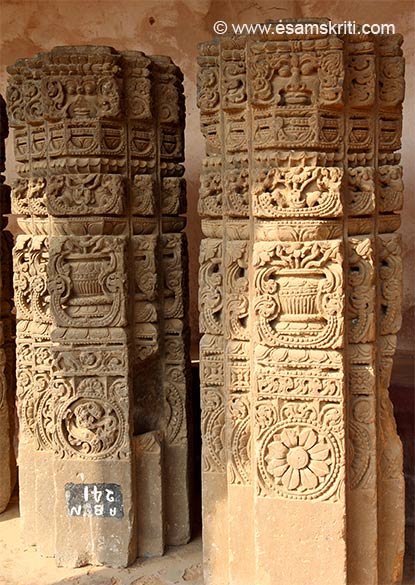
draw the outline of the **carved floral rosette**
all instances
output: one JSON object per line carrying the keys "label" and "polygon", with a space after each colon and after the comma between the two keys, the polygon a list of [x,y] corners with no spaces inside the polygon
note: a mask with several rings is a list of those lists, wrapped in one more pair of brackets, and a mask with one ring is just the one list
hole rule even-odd
{"label": "carved floral rosette", "polygon": [[[317,33],[310,36],[256,35],[226,35],[200,45],[198,88],[201,128],[206,144],[206,156],[202,163],[199,209],[204,236],[200,252],[199,301],[200,305],[202,416],[206,581],[213,584],[229,575],[228,583],[278,582],[297,583],[311,580],[302,567],[315,566],[316,583],[346,583],[345,564],[351,582],[399,582],[403,536],[402,455],[386,397],[389,367],[385,360],[384,339],[390,339],[388,360],[400,325],[401,271],[399,228],[403,186],[399,157],[404,66],[399,35],[378,36],[362,35],[325,36]],[[341,532],[324,536],[332,543],[317,562],[308,544],[323,538],[318,523],[343,525]],[[386,473],[378,463],[395,449],[396,457]],[[397,492],[394,498],[385,486],[393,476]],[[388,503],[400,511],[393,520],[387,517]],[[285,572],[287,545],[290,551],[292,571]],[[241,514],[242,500],[246,520],[243,526],[233,520]],[[325,567],[335,559],[333,573],[326,579]],[[304,542],[294,528],[305,523]],[[354,538],[364,523],[366,536]],[[344,509],[348,518],[347,539],[344,523]],[[319,520],[313,524],[308,520],[315,512]],[[214,523],[228,523],[221,531]],[[387,525],[396,537],[388,536]]]}

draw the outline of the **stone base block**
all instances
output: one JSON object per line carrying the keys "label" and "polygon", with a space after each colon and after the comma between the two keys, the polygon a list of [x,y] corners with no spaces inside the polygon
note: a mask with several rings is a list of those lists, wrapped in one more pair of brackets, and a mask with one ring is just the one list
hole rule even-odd
{"label": "stone base block", "polygon": [[204,569],[204,581],[205,585],[217,585],[219,579],[223,577],[225,583],[227,583],[227,577],[229,569],[228,546],[228,521],[227,481],[226,474],[218,473],[204,474],[202,507],[203,523],[203,547]]}
{"label": "stone base block", "polygon": [[33,464],[35,470],[36,514],[36,547],[39,553],[48,557],[53,557],[55,553],[55,526],[53,492],[54,454],[50,452],[35,452]]}
{"label": "stone base block", "polygon": [[133,438],[133,445],[136,473],[136,512],[138,556],[143,557],[160,556],[164,554],[165,546],[165,527],[163,493],[163,437],[161,432],[154,431],[140,435]]}
{"label": "stone base block", "polygon": [[134,561],[137,555],[137,549],[134,508],[133,504],[135,487],[132,483],[131,461],[95,461],[55,460],[54,476],[55,480],[56,549],[55,556],[57,565],[64,567],[77,567],[89,564],[116,567],[126,567]]}
{"label": "stone base block", "polygon": [[286,585],[348,585],[346,566],[346,511],[343,503],[323,502],[293,502],[267,498],[257,498],[255,520],[256,560],[256,583],[263,585],[275,585],[279,583]]}
{"label": "stone base block", "polygon": [[[36,473],[34,464],[35,452],[34,445],[26,442],[21,438],[19,446],[18,463],[20,469],[25,469],[24,473],[19,473],[19,502],[21,522],[22,539],[25,546],[35,546],[37,543],[37,537],[36,524],[37,520],[36,503]],[[53,506],[53,482],[51,477],[51,482],[50,491],[48,495],[50,505]]]}
{"label": "stone base block", "polygon": [[166,531],[166,544],[173,546],[178,546],[188,543],[191,537],[189,490],[190,490],[189,481],[188,447],[179,445],[165,445],[164,454],[164,468],[166,492],[166,520],[167,524]]}

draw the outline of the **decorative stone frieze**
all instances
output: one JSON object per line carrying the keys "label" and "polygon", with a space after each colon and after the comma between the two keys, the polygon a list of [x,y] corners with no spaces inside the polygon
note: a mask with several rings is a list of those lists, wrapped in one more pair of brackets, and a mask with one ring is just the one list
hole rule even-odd
{"label": "decorative stone frieze", "polygon": [[[14,281],[18,323],[17,342],[18,405],[21,433],[19,452],[23,530],[26,544],[35,544],[42,553],[55,556],[58,565],[77,566],[88,563],[125,566],[141,554],[162,554],[165,544],[183,544],[190,539],[187,398],[188,379],[187,262],[184,228],[185,192],[183,157],[184,102],[181,73],[168,57],[149,57],[139,52],[118,52],[108,47],[58,47],[47,53],[20,60],[9,69],[8,110],[12,128],[19,176],[12,189],[12,208],[24,233],[18,236],[14,250]],[[143,494],[152,490],[154,480],[160,502],[153,508],[159,517],[154,524]],[[158,455],[147,454],[145,437],[153,437]]]}
{"label": "decorative stone frieze", "polygon": [[404,541],[404,504],[401,443],[397,435],[387,389],[400,321],[402,263],[398,230],[403,188],[399,156],[404,79],[400,36],[272,36],[224,36],[200,45],[198,100],[207,153],[202,165],[199,206],[204,236],[200,252],[201,391],[202,395],[204,556],[206,585],[300,585],[371,585],[400,583]]}

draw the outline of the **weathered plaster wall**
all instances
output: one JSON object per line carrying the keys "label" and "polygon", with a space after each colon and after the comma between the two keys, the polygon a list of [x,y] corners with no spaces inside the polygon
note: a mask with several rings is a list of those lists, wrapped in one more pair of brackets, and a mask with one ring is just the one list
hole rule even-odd
{"label": "weathered plaster wall", "polygon": [[[118,50],[135,49],[150,54],[168,54],[185,74],[185,90],[187,98],[186,159],[186,175],[188,183],[188,231],[190,256],[191,319],[193,338],[196,347],[198,336],[197,287],[198,251],[201,232],[197,213],[198,179],[203,152],[202,136],[199,130],[199,114],[196,108],[197,43],[213,37],[212,26],[217,19],[230,23],[253,23],[273,19],[294,17],[325,16],[336,22],[350,20],[362,23],[395,23],[397,31],[405,36],[406,78],[407,84],[404,114],[403,146],[402,153],[406,191],[405,205],[402,215],[402,226],[405,274],[404,291],[403,326],[399,335],[399,349],[409,351],[414,349],[415,307],[414,277],[415,235],[415,167],[411,158],[415,149],[415,134],[413,130],[415,122],[415,23],[412,0],[351,0],[347,1],[321,0],[265,0],[259,1],[233,0],[3,0],[1,4],[0,66],[0,92],[4,94],[7,80],[6,67],[21,57],[29,57],[40,51],[47,51],[57,45],[85,44],[114,46]],[[14,159],[9,139],[7,176],[9,183],[15,176]]]}

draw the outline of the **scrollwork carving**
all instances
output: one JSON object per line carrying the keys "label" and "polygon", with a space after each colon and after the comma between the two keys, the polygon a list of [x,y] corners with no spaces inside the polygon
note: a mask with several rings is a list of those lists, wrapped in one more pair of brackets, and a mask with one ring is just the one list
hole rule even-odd
{"label": "scrollwork carving", "polygon": [[200,319],[200,328],[202,332],[216,334],[220,334],[222,331],[223,288],[222,261],[222,244],[221,240],[209,239],[202,240],[200,251],[200,271],[199,278],[200,290],[199,297]]}
{"label": "scrollwork carving", "polygon": [[348,305],[349,333],[349,341],[352,343],[364,343],[374,340],[375,330],[375,288],[374,257],[373,240],[366,238],[349,238],[349,275],[348,282],[349,286]]}
{"label": "scrollwork carving", "polygon": [[203,454],[203,470],[206,472],[217,472],[224,471],[226,462],[225,447],[225,408],[221,392],[216,388],[206,388],[203,393],[202,400],[202,420]]}
{"label": "scrollwork carving", "polygon": [[96,377],[85,377],[78,382],[75,377],[74,381],[54,379],[55,395],[57,399],[55,440],[61,449],[59,453],[61,457],[78,457],[82,459],[105,459],[113,455],[124,459],[128,451],[126,431],[127,427],[124,407],[127,399],[126,389],[126,380],[122,378],[115,379],[108,378],[104,380]]}

